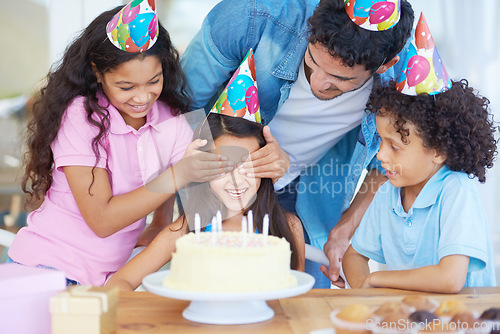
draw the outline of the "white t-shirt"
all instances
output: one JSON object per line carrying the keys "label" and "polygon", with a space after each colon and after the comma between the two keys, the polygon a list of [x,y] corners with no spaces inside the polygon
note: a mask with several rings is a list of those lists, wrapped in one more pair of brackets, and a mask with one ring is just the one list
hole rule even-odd
{"label": "white t-shirt", "polygon": [[348,132],[360,124],[362,119],[366,104],[373,86],[373,78],[369,79],[361,88],[354,91],[345,93],[331,100],[323,101],[314,96],[305,75],[303,61],[299,71],[297,80],[291,88],[290,95],[269,125],[273,135],[277,140],[281,147],[290,156],[290,167],[286,174],[275,183],[275,191],[283,188],[298,176],[302,170],[316,163]]}

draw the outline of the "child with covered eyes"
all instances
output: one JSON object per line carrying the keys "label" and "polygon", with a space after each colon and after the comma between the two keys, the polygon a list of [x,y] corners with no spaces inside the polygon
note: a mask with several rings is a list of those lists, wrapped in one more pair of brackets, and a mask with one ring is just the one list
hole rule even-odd
{"label": "child with covered eyes", "polygon": [[[236,171],[224,175],[216,179],[192,187],[192,192],[187,203],[183,203],[186,214],[182,216],[171,225],[163,229],[147,248],[136,256],[110,278],[106,285],[117,286],[123,290],[132,290],[138,287],[145,276],[158,270],[170,260],[175,249],[175,240],[190,231],[188,225],[193,226],[194,213],[199,213],[203,223],[209,221],[216,215],[217,211],[221,211],[223,221],[222,225],[224,230],[233,231],[241,231],[241,219],[252,209],[256,232],[262,232],[262,222],[265,214],[269,214],[269,234],[285,238],[290,244],[292,252],[291,263],[291,269],[304,270],[304,240],[302,226],[299,219],[294,215],[284,212],[276,201],[273,184],[270,178],[256,178],[243,175]],[[200,138],[213,137],[213,150],[225,153],[236,161],[241,161],[242,155],[254,152],[266,144],[262,129],[263,125],[241,118],[214,113],[210,113],[200,132]]]}

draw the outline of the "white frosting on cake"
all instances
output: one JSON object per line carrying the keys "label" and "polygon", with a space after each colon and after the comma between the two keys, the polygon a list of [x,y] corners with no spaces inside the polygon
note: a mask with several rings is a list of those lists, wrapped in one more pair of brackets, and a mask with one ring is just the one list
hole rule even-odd
{"label": "white frosting on cake", "polygon": [[[252,233],[244,235],[240,232],[204,232],[197,235],[190,233],[176,240],[176,249],[171,261],[170,272],[164,282],[164,286],[174,289],[205,292],[248,292],[284,289],[297,285],[296,279],[292,274],[290,268],[290,261],[291,253],[289,243],[283,238]],[[213,233],[217,233],[217,238],[213,238]]]}

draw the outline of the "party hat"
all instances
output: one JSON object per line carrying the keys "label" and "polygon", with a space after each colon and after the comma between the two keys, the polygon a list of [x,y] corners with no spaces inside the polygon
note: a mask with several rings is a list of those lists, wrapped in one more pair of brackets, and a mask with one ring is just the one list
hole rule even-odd
{"label": "party hat", "polygon": [[438,94],[448,90],[452,84],[433,39],[423,14],[422,12],[415,30],[415,35],[410,44],[403,66],[402,72],[398,79],[396,87],[400,92],[409,95],[416,95],[422,93],[426,93],[430,95]]}
{"label": "party hat", "polygon": [[260,109],[255,71],[254,56],[251,48],[229,81],[225,88],[212,108],[210,112],[238,117],[242,117],[249,120],[260,123],[261,122]]}
{"label": "party hat", "polygon": [[159,33],[158,24],[158,20],[155,7],[155,0],[134,0],[129,3],[109,21],[106,28],[108,39],[118,48],[124,51],[131,52],[144,52],[153,46],[157,39]]}
{"label": "party hat", "polygon": [[391,28],[399,22],[401,14],[401,0],[388,0],[384,1],[380,0],[344,0],[345,9],[351,20],[362,28],[373,31],[383,31]]}

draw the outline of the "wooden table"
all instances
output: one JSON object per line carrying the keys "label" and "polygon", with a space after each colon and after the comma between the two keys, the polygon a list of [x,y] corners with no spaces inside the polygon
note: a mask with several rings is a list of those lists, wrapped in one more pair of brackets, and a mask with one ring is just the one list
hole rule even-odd
{"label": "wooden table", "polygon": [[274,310],[275,316],[270,320],[259,323],[243,325],[210,325],[191,322],[182,318],[182,311],[188,306],[189,302],[157,296],[148,292],[121,292],[117,313],[118,317],[118,325],[117,334],[140,333],[150,334],[157,333],[278,333],[308,333],[313,330],[331,327],[329,315],[332,310],[339,309],[354,303],[359,303],[371,306],[376,306],[388,301],[401,300],[405,296],[412,294],[419,294],[428,295],[439,302],[446,299],[461,299],[473,310],[482,311],[491,307],[500,307],[500,287],[492,288],[466,288],[458,295],[426,294],[409,291],[390,289],[355,289],[349,290],[329,289],[315,289],[297,297],[267,301],[268,305]]}

